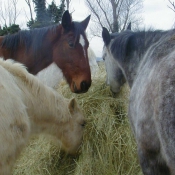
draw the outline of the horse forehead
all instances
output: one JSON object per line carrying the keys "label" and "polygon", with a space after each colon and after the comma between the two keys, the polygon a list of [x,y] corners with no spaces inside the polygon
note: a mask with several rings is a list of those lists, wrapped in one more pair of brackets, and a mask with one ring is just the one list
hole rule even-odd
{"label": "horse forehead", "polygon": [[85,36],[81,34],[80,33],[79,42],[79,43],[82,47],[85,59],[87,57],[86,53],[86,49],[85,46],[86,46],[88,42]]}

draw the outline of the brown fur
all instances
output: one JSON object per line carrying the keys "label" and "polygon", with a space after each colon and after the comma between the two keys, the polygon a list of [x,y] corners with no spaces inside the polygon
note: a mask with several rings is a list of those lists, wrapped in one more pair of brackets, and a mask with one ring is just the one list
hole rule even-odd
{"label": "brown fur", "polygon": [[[62,17],[62,24],[56,25],[30,30],[22,30],[17,33],[5,36],[0,36],[0,56],[6,59],[13,59],[25,65],[29,72],[35,75],[42,70],[54,62],[62,71],[63,74],[70,87],[71,91],[75,93],[86,93],[91,85],[91,75],[87,51],[89,44],[85,31],[88,25],[91,16],[89,16],[81,22],[72,21],[71,16],[68,11],[65,11]],[[80,37],[82,37],[85,45],[81,45],[80,41]]]}

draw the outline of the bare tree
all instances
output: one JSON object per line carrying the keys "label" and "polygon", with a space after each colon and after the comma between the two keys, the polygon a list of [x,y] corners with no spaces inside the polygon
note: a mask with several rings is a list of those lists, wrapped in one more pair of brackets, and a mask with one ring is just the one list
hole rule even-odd
{"label": "bare tree", "polygon": [[72,16],[73,12],[75,12],[75,10],[76,9],[72,8],[71,4],[72,0],[66,0],[66,9],[69,10],[69,11]]}
{"label": "bare tree", "polygon": [[66,0],[66,5],[68,11],[70,6],[71,1],[72,0]]}
{"label": "bare tree", "polygon": [[169,0],[168,0],[170,4],[170,7],[168,4],[168,6],[171,10],[175,12],[175,3],[173,1]]}
{"label": "bare tree", "polygon": [[30,14],[30,20],[33,21],[34,21],[33,14],[33,10],[31,4],[31,0],[25,0],[25,1],[27,4],[29,8]]}
{"label": "bare tree", "polygon": [[85,0],[85,2],[90,11],[92,15],[91,18],[92,23],[93,21],[93,25],[91,25],[91,34],[94,36],[100,36],[101,38],[101,30],[103,26],[107,28],[109,31],[114,32],[121,31],[125,29],[130,22],[132,23],[132,26],[138,27],[142,22],[142,17],[138,15],[141,11],[143,7],[143,0]]}
{"label": "bare tree", "polygon": [[[175,11],[175,2],[174,2],[170,0],[168,0],[170,4],[170,5],[167,6],[170,8],[174,13]],[[174,20],[173,28],[175,28],[175,22]]]}
{"label": "bare tree", "polygon": [[0,19],[1,25],[7,26],[11,26],[11,25],[16,23],[17,17],[19,16],[20,12],[21,11],[17,11],[17,6],[18,0],[10,0],[4,1],[0,0]]}

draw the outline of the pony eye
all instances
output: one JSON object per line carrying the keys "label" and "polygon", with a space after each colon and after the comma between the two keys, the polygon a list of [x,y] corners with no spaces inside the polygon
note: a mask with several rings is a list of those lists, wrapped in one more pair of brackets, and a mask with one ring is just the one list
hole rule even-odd
{"label": "pony eye", "polygon": [[73,42],[69,42],[69,47],[73,48],[74,47],[74,43]]}
{"label": "pony eye", "polygon": [[81,124],[82,127],[85,127],[86,125],[86,121],[83,121]]}

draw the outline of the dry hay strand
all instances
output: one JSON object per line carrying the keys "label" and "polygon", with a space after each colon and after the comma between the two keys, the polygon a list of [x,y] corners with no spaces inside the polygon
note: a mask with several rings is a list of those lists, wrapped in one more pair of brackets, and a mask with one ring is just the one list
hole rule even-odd
{"label": "dry hay strand", "polygon": [[28,146],[23,150],[21,155],[17,162],[14,170],[13,175],[56,175],[63,174],[65,175],[69,173],[66,173],[75,169],[75,162],[77,158],[66,154],[60,150],[60,148],[58,144],[59,143],[54,140],[56,139],[46,135],[39,135],[41,136],[36,136],[32,137]]}
{"label": "dry hay strand", "polygon": [[142,174],[138,162],[136,150],[136,145],[128,122],[127,111],[129,92],[129,87],[125,84],[119,95],[114,98],[109,88],[105,84],[106,74],[104,64],[100,64],[98,72],[92,79],[92,85],[88,92],[84,94],[73,94],[65,82],[60,83],[57,91],[68,98],[76,98],[82,108],[84,114],[87,121],[80,156],[73,157],[60,152],[59,146],[55,143],[55,139],[44,136],[34,137],[29,144],[20,157],[15,167],[14,175],[66,175],[135,175]]}

